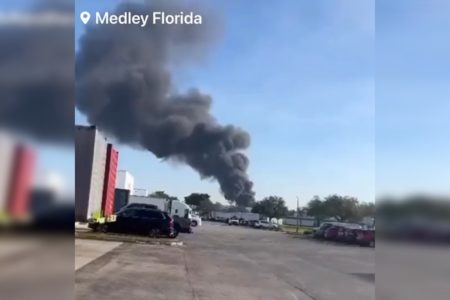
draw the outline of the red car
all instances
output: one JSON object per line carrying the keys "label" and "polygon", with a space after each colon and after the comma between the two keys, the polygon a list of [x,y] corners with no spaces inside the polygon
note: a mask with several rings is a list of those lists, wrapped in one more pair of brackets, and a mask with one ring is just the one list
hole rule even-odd
{"label": "red car", "polygon": [[338,236],[339,230],[343,227],[339,226],[332,226],[326,230],[324,234],[325,239],[332,240],[336,240]]}
{"label": "red car", "polygon": [[338,230],[337,234],[336,239],[337,240],[341,242],[345,242],[346,234],[346,232],[350,229],[346,227],[341,226],[343,227],[339,227]]}
{"label": "red car", "polygon": [[366,246],[375,247],[375,231],[373,230],[358,230],[356,233],[356,242],[361,246]]}
{"label": "red car", "polygon": [[347,243],[354,243],[356,242],[356,238],[357,232],[361,230],[362,229],[358,229],[350,228],[345,230],[343,241]]}

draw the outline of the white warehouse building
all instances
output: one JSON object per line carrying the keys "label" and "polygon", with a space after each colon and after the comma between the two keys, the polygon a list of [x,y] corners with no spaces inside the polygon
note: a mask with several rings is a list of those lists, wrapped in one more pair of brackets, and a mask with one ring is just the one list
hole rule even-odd
{"label": "white warehouse building", "polygon": [[134,193],[134,178],[131,173],[125,170],[119,170],[117,175],[116,184],[116,188],[121,189],[129,190],[130,191],[130,195],[133,195]]}

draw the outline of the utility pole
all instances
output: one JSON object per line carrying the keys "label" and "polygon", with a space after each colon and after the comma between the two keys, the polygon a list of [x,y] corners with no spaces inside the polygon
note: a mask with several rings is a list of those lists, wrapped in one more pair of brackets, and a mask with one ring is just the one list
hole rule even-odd
{"label": "utility pole", "polygon": [[299,198],[297,195],[297,202],[296,217],[297,221],[296,219],[296,234],[300,233],[299,232]]}

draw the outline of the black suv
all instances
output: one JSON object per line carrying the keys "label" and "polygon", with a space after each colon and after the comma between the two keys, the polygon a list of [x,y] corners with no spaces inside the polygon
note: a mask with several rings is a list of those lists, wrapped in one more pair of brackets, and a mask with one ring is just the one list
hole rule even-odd
{"label": "black suv", "polygon": [[174,238],[179,234],[174,228],[174,221],[168,214],[159,210],[142,208],[128,208],[120,211],[117,215],[117,218],[115,222],[108,223],[107,226],[106,231],[117,232],[130,232],[144,234],[156,237],[163,235]]}

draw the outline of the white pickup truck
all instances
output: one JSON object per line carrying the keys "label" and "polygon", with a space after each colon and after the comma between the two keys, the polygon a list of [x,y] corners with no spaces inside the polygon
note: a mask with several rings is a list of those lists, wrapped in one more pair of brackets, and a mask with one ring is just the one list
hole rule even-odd
{"label": "white pickup truck", "polygon": [[239,225],[239,219],[235,217],[230,218],[228,220],[228,224],[231,225]]}
{"label": "white pickup truck", "polygon": [[279,228],[278,224],[277,224],[270,222],[262,220],[261,220],[254,222],[253,226],[256,228],[267,229],[271,230],[275,230]]}

